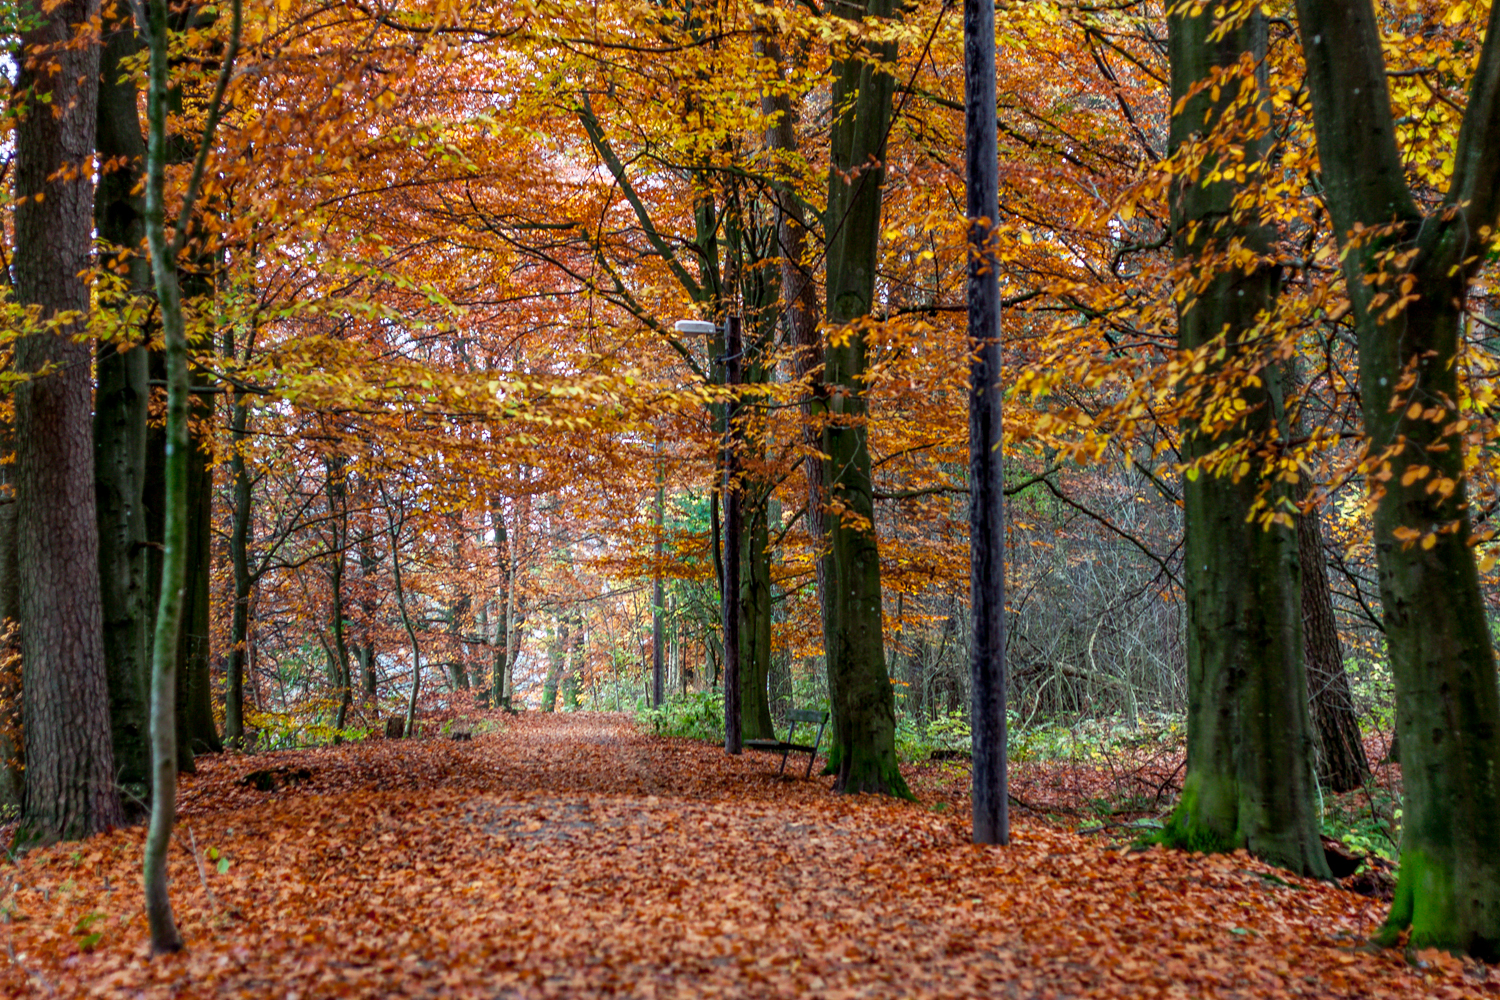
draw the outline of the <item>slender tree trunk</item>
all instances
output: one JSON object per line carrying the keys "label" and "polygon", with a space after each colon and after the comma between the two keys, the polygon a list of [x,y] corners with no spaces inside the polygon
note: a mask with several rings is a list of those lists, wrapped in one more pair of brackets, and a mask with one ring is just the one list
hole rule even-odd
{"label": "slender tree trunk", "polygon": [[377,696],[377,681],[375,669],[374,620],[378,607],[373,591],[373,578],[378,566],[378,561],[373,545],[373,539],[368,527],[361,531],[359,546],[360,611],[358,657],[360,662],[362,691],[366,698],[373,702]]}
{"label": "slender tree trunk", "polygon": [[413,623],[408,610],[401,569],[400,544],[401,529],[405,519],[404,512],[399,519],[392,506],[391,498],[382,486],[381,491],[387,519],[388,535],[390,543],[393,580],[400,618],[409,640],[412,658],[412,676],[405,718],[404,731],[406,738],[415,738],[415,719],[421,683],[421,649]]}
{"label": "slender tree trunk", "polygon": [[544,712],[554,712],[567,657],[569,633],[566,620],[560,620],[548,651],[548,670],[544,680],[541,709]]}
{"label": "slender tree trunk", "polygon": [[333,551],[328,569],[331,600],[334,663],[339,700],[334,723],[337,732],[332,740],[336,746],[341,741],[353,695],[351,658],[346,637],[346,622],[344,580],[347,557],[348,523],[347,482],[344,475],[345,456],[334,454],[325,459],[325,465],[332,531]]}
{"label": "slender tree trunk", "polygon": [[160,598],[153,643],[151,690],[151,735],[153,800],[144,858],[145,899],[153,953],[174,952],[182,948],[168,896],[166,856],[174,823],[177,767],[176,680],[192,542],[190,535],[190,454],[188,349],[178,277],[177,258],[203,173],[206,156],[238,49],[241,20],[240,0],[232,0],[233,19],[230,39],[206,122],[203,142],[185,193],[174,239],[169,243],[166,236],[165,168],[168,157],[167,123],[169,104],[168,0],[149,0],[143,26],[149,46],[148,101],[149,136],[146,163],[146,230],[163,333],[167,389],[163,543]]}
{"label": "slender tree trunk", "polygon": [[[1303,512],[1297,520],[1298,557],[1302,573],[1301,605],[1310,710],[1318,742],[1318,777],[1334,791],[1341,793],[1363,786],[1370,775],[1339,636],[1323,547],[1320,512],[1314,507]],[[1297,361],[1294,357],[1283,366],[1283,393],[1290,396],[1301,388]],[[1299,438],[1310,432],[1305,402],[1296,408],[1295,433]],[[1300,479],[1294,490],[1294,499],[1300,506],[1306,503],[1310,493],[1306,479]]]}
{"label": "slender tree trunk", "polygon": [[[1338,631],[1323,548],[1320,512],[1314,507],[1298,516],[1297,529],[1299,561],[1302,571],[1301,605],[1310,709],[1318,741],[1318,777],[1335,792],[1347,792],[1365,784],[1370,775]],[[1288,389],[1297,389],[1297,368],[1295,358],[1286,365],[1284,380]],[[1305,480],[1299,480],[1293,496],[1299,505],[1306,502],[1310,493]],[[1296,427],[1299,437],[1308,431],[1304,407],[1299,407]]]}
{"label": "slender tree trunk", "polygon": [[35,321],[57,325],[21,338],[14,347],[15,370],[33,376],[15,392],[17,523],[24,671],[25,791],[19,843],[33,843],[84,837],[124,821],[115,781],[108,680],[103,648],[91,425],[90,347],[73,339],[84,330],[90,306],[89,288],[79,276],[88,269],[92,251],[92,208],[99,48],[69,43],[100,15],[97,0],[65,0],[55,4],[23,3],[19,12],[29,27],[22,35],[16,93],[24,103],[16,127],[15,287],[19,303],[30,308]]}
{"label": "slender tree trunk", "polygon": [[[249,553],[253,537],[253,501],[251,472],[246,451],[249,439],[249,404],[246,395],[236,392],[231,405],[231,444],[230,467],[234,501],[229,552],[233,576],[234,602],[231,614],[231,645],[228,658],[225,699],[225,736],[230,746],[242,749],[245,734],[244,719],[244,678],[249,646],[249,611],[255,580],[250,570]],[[233,356],[234,346],[231,338],[226,354]]]}
{"label": "slender tree trunk", "polygon": [[1298,518],[1299,561],[1303,570],[1302,611],[1310,708],[1320,744],[1320,777],[1334,792],[1348,792],[1365,784],[1370,773],[1342,651],[1323,552],[1319,511],[1313,508]]}
{"label": "slender tree trunk", "polygon": [[[94,423],[95,491],[100,549],[99,565],[104,652],[108,675],[114,755],[119,782],[130,791],[132,801],[143,804],[148,798],[150,771],[148,702],[150,648],[147,610],[144,487],[149,390],[146,346],[117,339],[98,344]],[[101,297],[101,305],[121,313],[121,326],[128,329],[151,285],[150,260],[141,252],[144,239],[143,201],[136,191],[143,169],[145,145],[139,121],[137,88],[129,78],[122,78],[122,61],[140,50],[129,14],[122,5],[112,8],[104,28],[96,142],[100,161],[114,166],[101,172],[95,200],[95,225],[103,248],[101,264],[124,281],[118,296]]]}
{"label": "slender tree trunk", "polygon": [[[179,650],[178,686],[179,690],[179,757],[186,770],[193,770],[192,757],[200,753],[219,753],[224,751],[213,714],[211,615],[213,459],[212,444],[213,395],[193,392],[189,406],[195,411],[190,423],[197,431],[190,429],[189,487],[189,560],[186,608],[184,614],[184,634]],[[204,376],[193,377],[194,387],[206,388],[210,385]]]}
{"label": "slender tree trunk", "polygon": [[519,497],[515,503],[515,532],[507,530],[500,501],[496,497],[492,502],[492,517],[496,534],[496,560],[501,579],[502,613],[496,627],[497,641],[492,687],[497,704],[514,709],[519,707],[515,702],[515,669],[522,639],[521,632],[524,614],[518,593],[522,536],[527,507]]}
{"label": "slender tree trunk", "polygon": [[581,706],[579,698],[581,690],[581,682],[585,667],[587,648],[587,630],[585,621],[579,616],[575,616],[572,647],[569,651],[561,681],[561,695],[564,711],[577,711]]}
{"label": "slender tree trunk", "polygon": [[742,732],[745,739],[776,739],[771,711],[769,685],[771,665],[771,564],[767,504],[760,484],[756,484],[756,494],[752,496],[744,530],[740,599],[743,618],[740,655]]}
{"label": "slender tree trunk", "polygon": [[1453,174],[1441,203],[1425,216],[1408,190],[1389,97],[1378,21],[1369,0],[1299,0],[1296,4],[1323,179],[1358,335],[1360,395],[1371,454],[1374,534],[1386,638],[1395,684],[1404,791],[1401,868],[1391,912],[1376,941],[1391,945],[1409,927],[1408,947],[1459,950],[1490,962],[1500,959],[1500,705],[1492,638],[1478,577],[1464,469],[1470,414],[1462,410],[1459,377],[1465,298],[1500,222],[1500,5],[1492,5],[1453,156]]}
{"label": "slender tree trunk", "polygon": [[[895,81],[885,69],[896,61],[894,41],[835,52],[831,106],[836,110],[830,133],[831,156],[825,224],[827,251],[827,320],[846,333],[825,345],[823,380],[828,414],[822,437],[827,502],[838,511],[825,520],[826,541],[824,631],[834,735],[830,763],[838,768],[837,789],[846,793],[871,792],[911,796],[896,764],[894,703],[884,653],[879,552],[875,529],[870,456],[867,444],[868,404],[863,380],[867,367],[865,337],[858,323],[870,314],[874,301],[886,151]],[[892,0],[866,0],[843,7],[844,16],[888,20],[897,14]]]}
{"label": "slender tree trunk", "polygon": [[[1200,463],[1184,482],[1186,532],[1184,574],[1188,613],[1188,762],[1181,800],[1163,834],[1164,842],[1194,850],[1224,851],[1242,848],[1295,872],[1328,877],[1313,804],[1312,739],[1307,709],[1296,540],[1293,530],[1278,523],[1265,528],[1251,513],[1264,485],[1257,472],[1228,474],[1242,460],[1257,471],[1283,417],[1271,340],[1260,329],[1279,292],[1277,269],[1268,255],[1271,234],[1253,211],[1233,206],[1240,189],[1234,182],[1205,180],[1229,128],[1247,125],[1230,117],[1243,86],[1257,91],[1247,110],[1252,119],[1265,102],[1266,22],[1259,12],[1231,26],[1217,24],[1213,12],[1177,12],[1168,17],[1174,109],[1170,139],[1174,156],[1196,142],[1208,147],[1202,171],[1180,175],[1171,192],[1176,259],[1194,262],[1190,290],[1179,319],[1179,346],[1186,351],[1207,349],[1220,340],[1232,360],[1209,367],[1209,378],[1232,363],[1262,375],[1236,388],[1247,409],[1230,426],[1184,428],[1184,459]],[[1257,61],[1258,75],[1188,95],[1215,70],[1232,71],[1248,51]],[[1231,240],[1262,256],[1252,265],[1227,265],[1222,255]],[[1236,138],[1249,162],[1258,162],[1265,143],[1258,137]],[[1205,398],[1195,412],[1207,412],[1212,382],[1184,388]]]}

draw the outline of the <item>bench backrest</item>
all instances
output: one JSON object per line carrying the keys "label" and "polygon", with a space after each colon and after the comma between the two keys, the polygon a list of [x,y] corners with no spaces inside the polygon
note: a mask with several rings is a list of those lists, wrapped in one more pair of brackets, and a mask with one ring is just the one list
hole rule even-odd
{"label": "bench backrest", "polygon": [[827,722],[829,715],[828,711],[793,709],[787,713],[788,722],[802,722],[822,725]]}

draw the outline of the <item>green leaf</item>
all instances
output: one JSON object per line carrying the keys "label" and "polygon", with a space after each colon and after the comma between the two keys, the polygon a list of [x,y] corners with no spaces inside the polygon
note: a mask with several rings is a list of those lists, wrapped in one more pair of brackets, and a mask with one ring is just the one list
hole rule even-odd
{"label": "green leaf", "polygon": [[226,858],[220,858],[217,863],[216,867],[219,874],[226,874],[230,867],[230,861]]}
{"label": "green leaf", "polygon": [[79,935],[85,934],[90,926],[96,922],[105,919],[105,913],[95,912],[84,915],[80,918],[74,928],[72,934]]}

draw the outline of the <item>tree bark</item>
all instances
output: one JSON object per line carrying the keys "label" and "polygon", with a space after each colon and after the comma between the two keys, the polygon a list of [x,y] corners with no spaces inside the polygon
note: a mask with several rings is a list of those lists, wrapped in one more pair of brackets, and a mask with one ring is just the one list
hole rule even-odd
{"label": "tree bark", "polygon": [[568,626],[565,619],[559,621],[551,644],[548,650],[548,670],[543,683],[541,710],[547,712],[555,712],[559,688],[564,671],[568,647]]}
{"label": "tree bark", "polygon": [[1391,945],[1409,927],[1408,947],[1459,950],[1490,962],[1500,958],[1500,703],[1493,648],[1472,547],[1474,541],[1465,480],[1467,414],[1460,411],[1459,360],[1465,299],[1500,220],[1500,5],[1492,6],[1454,154],[1453,178],[1441,202],[1425,216],[1407,187],[1387,86],[1381,38],[1370,0],[1298,0],[1297,9],[1323,179],[1358,335],[1360,396],[1371,452],[1374,535],[1385,632],[1397,695],[1397,723],[1405,794],[1400,873],[1391,912],[1375,941]]}
{"label": "tree bark", "polygon": [[[836,788],[845,793],[869,792],[911,796],[896,764],[894,703],[884,655],[879,552],[875,529],[870,457],[867,445],[866,344],[859,322],[868,316],[873,305],[886,153],[895,80],[884,68],[896,60],[895,42],[835,52],[831,106],[836,110],[830,133],[831,157],[825,223],[827,251],[827,320],[840,331],[825,344],[823,380],[828,415],[821,439],[827,495],[824,632],[834,730],[829,764],[837,768]],[[844,16],[888,19],[896,15],[892,0],[866,0],[844,6]]]}
{"label": "tree bark", "polygon": [[[1344,661],[1323,548],[1320,511],[1314,507],[1301,513],[1297,521],[1298,558],[1302,573],[1301,604],[1309,704],[1318,742],[1318,778],[1335,792],[1344,793],[1363,786],[1371,774],[1363,746],[1359,722]],[[1299,480],[1294,497],[1299,504],[1306,502],[1309,493],[1306,480]],[[1300,433],[1305,421],[1300,416],[1297,422]],[[1295,362],[1290,362],[1287,370],[1294,370]]]}
{"label": "tree bark", "polygon": [[325,464],[332,533],[332,551],[328,570],[331,601],[334,664],[339,702],[335,714],[333,744],[341,744],[353,693],[351,658],[346,637],[344,578],[347,556],[348,522],[347,482],[344,475],[346,457],[336,453],[325,458]]}
{"label": "tree bark", "polygon": [[16,127],[15,287],[18,300],[41,325],[15,343],[15,370],[32,376],[15,393],[17,528],[21,600],[26,773],[20,844],[80,838],[124,822],[115,781],[108,681],[103,645],[91,425],[90,347],[73,339],[85,330],[91,295],[81,274],[88,270],[92,251],[93,178],[99,64],[98,46],[68,44],[100,15],[97,0],[71,0],[45,5],[32,1],[21,6],[21,16],[31,26],[22,34],[16,94],[26,101]]}
{"label": "tree bark", "polygon": [[358,658],[360,663],[362,692],[367,699],[374,701],[377,696],[377,679],[375,669],[375,649],[373,643],[374,618],[379,607],[373,591],[373,580],[378,564],[371,531],[367,527],[361,531],[359,544],[360,594],[359,598],[360,618],[358,628]]}
{"label": "tree bark", "polygon": [[[150,769],[148,704],[150,643],[147,585],[147,546],[144,495],[149,394],[147,349],[143,343],[129,342],[118,336],[98,344],[94,424],[95,492],[100,550],[99,566],[104,653],[108,676],[112,738],[118,780],[142,807],[149,798]],[[114,166],[101,171],[95,199],[95,223],[101,245],[101,264],[124,282],[117,294],[101,295],[101,305],[119,312],[122,331],[135,325],[134,313],[152,287],[149,259],[144,250],[144,205],[136,189],[143,175],[145,144],[139,120],[137,87],[122,71],[122,62],[139,51],[140,45],[126,9],[118,4],[105,14],[96,140],[100,161]]]}
{"label": "tree bark", "polygon": [[[190,422],[188,553],[188,573],[182,639],[179,645],[178,684],[179,763],[184,771],[194,771],[193,758],[197,754],[223,752],[213,713],[210,586],[212,569],[212,506],[213,490],[211,421],[213,416],[213,395],[194,393],[189,405],[193,413]],[[193,377],[194,387],[207,387],[207,380],[201,376]]]}
{"label": "tree bark", "polygon": [[[230,541],[230,559],[233,577],[234,602],[231,614],[231,645],[228,658],[225,698],[225,737],[230,746],[242,749],[245,735],[244,712],[244,680],[249,648],[249,611],[255,580],[250,568],[249,553],[254,531],[252,481],[247,453],[250,425],[249,401],[244,394],[236,392],[231,403],[231,442],[230,469],[234,501]],[[235,350],[231,331],[226,354],[234,356]]]}
{"label": "tree bark", "polygon": [[415,738],[415,719],[421,683],[421,647],[408,608],[401,570],[400,546],[401,542],[401,531],[405,521],[404,508],[399,514],[393,506],[392,498],[382,485],[381,494],[387,520],[388,538],[390,543],[393,581],[400,618],[408,637],[412,658],[412,675],[404,724],[404,732],[407,739]]}
{"label": "tree bark", "polygon": [[[1183,457],[1196,465],[1185,478],[1184,582],[1188,619],[1188,760],[1181,799],[1162,835],[1163,842],[1192,850],[1225,851],[1243,848],[1277,865],[1304,874],[1328,877],[1313,804],[1312,741],[1306,698],[1296,537],[1291,527],[1252,516],[1264,488],[1274,504],[1285,496],[1282,487],[1266,484],[1258,472],[1283,420],[1272,340],[1263,327],[1279,292],[1278,272],[1269,255],[1271,235],[1254,210],[1235,206],[1240,187],[1231,181],[1206,181],[1226,142],[1237,142],[1249,163],[1262,162],[1262,130],[1233,113],[1243,87],[1255,88],[1246,107],[1249,121],[1264,108],[1266,23],[1260,12],[1221,25],[1210,10],[1194,14],[1184,9],[1168,15],[1173,102],[1170,143],[1174,157],[1199,144],[1206,159],[1198,170],[1179,173],[1170,192],[1175,254],[1190,282],[1179,316],[1179,348],[1198,352],[1220,342],[1226,358],[1210,365],[1203,381],[1182,388],[1204,400],[1192,412],[1206,412],[1214,392],[1234,391],[1246,406],[1239,416],[1217,426],[1204,422],[1184,428]],[[1233,243],[1258,255],[1253,263],[1228,265],[1221,254]],[[1230,74],[1227,83],[1189,95],[1217,70]],[[1233,71],[1248,52],[1260,68],[1248,79]],[[1240,380],[1233,388],[1220,384],[1225,377]],[[1253,130],[1248,137],[1232,134],[1234,128]]]}
{"label": "tree bark", "polygon": [[743,533],[742,569],[739,600],[742,610],[742,621],[740,662],[741,684],[740,688],[742,736],[746,739],[776,739],[771,711],[769,685],[771,662],[772,600],[768,516],[764,484],[756,483],[756,493],[751,497]]}

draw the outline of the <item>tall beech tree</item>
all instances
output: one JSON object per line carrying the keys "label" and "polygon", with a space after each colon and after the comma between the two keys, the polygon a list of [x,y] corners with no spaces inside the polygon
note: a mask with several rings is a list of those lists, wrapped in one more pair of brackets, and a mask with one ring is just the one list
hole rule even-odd
{"label": "tall beech tree", "polygon": [[[1182,4],[1167,15],[1172,97],[1169,150],[1175,159],[1170,201],[1174,253],[1178,260],[1179,346],[1183,352],[1214,355],[1203,380],[1186,379],[1182,392],[1202,397],[1183,439],[1185,520],[1184,586],[1187,606],[1188,758],[1181,799],[1162,835],[1165,842],[1199,851],[1243,848],[1292,871],[1328,876],[1313,805],[1312,740],[1306,696],[1296,531],[1277,518],[1268,524],[1254,512],[1268,490],[1274,502],[1282,489],[1259,475],[1261,449],[1272,447],[1284,418],[1269,326],[1279,287],[1278,270],[1269,253],[1273,235],[1235,171],[1253,176],[1265,154],[1266,22],[1257,5],[1243,4],[1224,13]],[[1237,379],[1234,404],[1224,405],[1214,399],[1221,376]]]}
{"label": "tall beech tree", "polygon": [[144,304],[151,288],[151,268],[144,250],[144,207],[139,185],[144,167],[145,141],[140,124],[137,85],[122,63],[141,48],[133,21],[125,4],[110,2],[104,12],[96,143],[102,165],[95,197],[95,220],[103,257],[101,263],[120,283],[100,299],[119,321],[113,337],[101,338],[97,351],[94,426],[95,475],[104,649],[109,681],[114,754],[120,783],[143,790],[149,783],[148,683],[150,668],[147,520],[144,500],[148,441],[149,363],[142,325]]}
{"label": "tall beech tree", "polygon": [[31,376],[15,393],[17,521],[26,767],[22,825],[16,840],[25,844],[83,837],[124,821],[115,779],[109,715],[109,690],[102,638],[93,462],[90,345],[77,339],[90,313],[90,291],[84,277],[92,252],[95,135],[100,55],[87,36],[99,19],[98,0],[66,0],[53,4],[25,2],[15,97],[21,108],[16,128],[15,294],[31,315],[30,330],[15,344],[15,369]]}
{"label": "tall beech tree", "polygon": [[[885,660],[879,549],[875,529],[871,460],[868,446],[867,343],[863,327],[875,306],[875,285],[888,138],[892,121],[895,81],[888,69],[897,56],[895,41],[867,42],[854,33],[839,41],[832,70],[830,152],[824,222],[826,246],[826,317],[831,327],[823,353],[823,370],[817,398],[824,415],[822,439],[827,510],[824,518],[823,625],[834,738],[830,760],[840,791],[909,794],[896,760],[894,701]],[[840,7],[842,17],[887,20],[896,16],[896,5],[888,0],[869,0]]]}
{"label": "tall beech tree", "polygon": [[1500,958],[1500,704],[1492,639],[1479,584],[1465,470],[1470,422],[1461,410],[1459,358],[1464,342],[1465,298],[1494,241],[1500,207],[1500,6],[1492,5],[1452,158],[1452,175],[1441,198],[1421,205],[1408,185],[1397,142],[1379,26],[1370,0],[1298,0],[1296,6],[1326,201],[1342,251],[1342,268],[1358,334],[1360,392],[1369,450],[1367,458],[1384,629],[1397,695],[1397,723],[1405,792],[1400,876],[1390,914],[1376,941],[1392,945],[1410,927],[1409,947],[1443,947],[1493,961]]}

